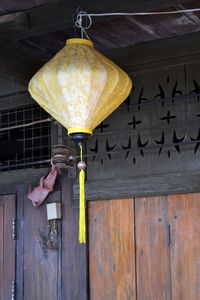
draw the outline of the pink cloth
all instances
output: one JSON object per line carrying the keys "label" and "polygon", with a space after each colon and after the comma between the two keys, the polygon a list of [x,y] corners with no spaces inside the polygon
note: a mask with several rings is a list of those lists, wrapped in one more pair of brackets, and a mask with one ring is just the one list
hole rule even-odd
{"label": "pink cloth", "polygon": [[34,206],[36,206],[36,207],[42,204],[48,195],[49,193],[53,191],[55,182],[58,174],[58,169],[54,166],[52,166],[52,168],[50,172],[46,175],[40,178],[40,185],[32,190],[30,186],[29,189],[29,191],[27,197],[27,199],[31,200]]}

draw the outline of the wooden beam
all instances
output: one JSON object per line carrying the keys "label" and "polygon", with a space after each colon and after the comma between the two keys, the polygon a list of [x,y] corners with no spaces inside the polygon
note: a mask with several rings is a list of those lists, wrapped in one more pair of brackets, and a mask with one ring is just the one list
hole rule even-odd
{"label": "wooden beam", "polygon": [[[85,1],[76,0],[72,1],[60,1],[55,3],[40,7],[32,9],[26,12],[29,23],[30,28],[22,32],[14,32],[12,37],[16,40],[27,38],[32,36],[36,36],[41,35],[47,33],[54,32],[63,29],[70,28],[73,26],[72,21],[72,16],[76,11],[78,7],[80,7],[89,13],[119,12],[120,11],[149,11],[164,8],[175,5],[180,4],[188,1],[184,0],[171,0],[163,1],[157,0],[153,1],[145,0],[134,0],[136,1],[128,0],[123,0],[115,1],[117,0],[101,1],[96,0],[90,1]],[[94,18],[94,22],[99,20],[99,18]]]}
{"label": "wooden beam", "polygon": [[45,62],[38,58],[28,54],[27,52],[24,52],[15,45],[14,44],[7,41],[2,41],[1,39],[0,44],[0,73],[2,76],[10,78],[15,81],[20,83],[27,84],[28,82],[34,74],[44,63]]}
{"label": "wooden beam", "polygon": [[[125,198],[138,196],[157,195],[163,195],[185,193],[191,193],[200,192],[200,171],[189,172],[175,173],[153,176],[126,178],[119,178],[102,180],[90,181],[86,183],[85,187],[87,200],[97,200],[106,199]],[[73,188],[73,207],[78,209],[79,186],[77,182]]]}
{"label": "wooden beam", "polygon": [[22,106],[28,105],[35,104],[35,102],[31,97],[28,91],[21,91],[23,92],[19,92],[12,94],[0,97],[0,111],[3,110],[7,109],[11,109]]}
{"label": "wooden beam", "polygon": [[198,61],[200,61],[200,31],[194,33],[178,36],[171,38],[164,39],[147,42],[126,47],[112,50],[104,52],[105,55],[123,68],[129,73],[158,68],[166,66],[170,66],[183,64]]}
{"label": "wooden beam", "polygon": [[[200,32],[164,39],[148,42],[126,47],[103,52],[108,57],[119,65],[129,73],[134,73],[145,70],[154,69],[167,66],[179,65],[192,62],[200,61]],[[0,54],[0,74],[11,78],[17,82],[19,82],[27,84],[31,77],[46,61],[41,59],[42,55],[39,55],[39,51],[37,51],[37,57],[33,55],[35,52],[28,53],[28,49],[21,46],[21,50],[12,43],[1,41]]]}
{"label": "wooden beam", "polygon": [[28,18],[28,16],[26,12],[16,12],[18,13],[7,14],[9,15],[4,15],[0,16],[0,33],[2,33],[3,31],[4,36],[8,35],[9,33],[9,31],[19,32],[22,30],[29,29]]}

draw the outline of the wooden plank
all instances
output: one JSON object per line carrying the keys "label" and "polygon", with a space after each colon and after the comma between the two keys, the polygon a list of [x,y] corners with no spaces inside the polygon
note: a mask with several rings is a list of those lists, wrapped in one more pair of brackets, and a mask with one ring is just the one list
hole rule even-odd
{"label": "wooden plank", "polygon": [[135,198],[135,215],[136,237],[136,243],[137,247],[136,250],[137,272],[137,295],[138,299],[147,300],[153,300],[158,299],[167,300],[171,300],[170,264],[169,245],[169,239],[167,213],[167,200],[164,196],[162,197]]}
{"label": "wooden plank", "polygon": [[170,252],[171,259],[172,293],[172,299],[191,300],[200,299],[200,194],[187,194],[183,195],[172,195],[168,197],[169,205],[169,217],[171,228],[171,254]]}
{"label": "wooden plank", "polygon": [[88,300],[87,292],[88,294],[87,285],[87,245],[79,244],[78,237],[78,229],[79,211],[73,209],[71,205],[72,193],[72,180],[68,178],[67,171],[63,170],[62,173],[62,198],[63,208],[62,212],[64,216],[62,222],[62,295],[61,299],[65,299]]}
{"label": "wooden plank", "polygon": [[30,168],[28,169],[13,171],[4,172],[0,173],[0,187],[3,188],[7,186],[9,187],[12,185],[18,185],[29,184],[33,185],[34,184],[38,184],[38,182],[41,176],[46,175],[49,170],[49,168],[45,168],[37,169]]}
{"label": "wooden plank", "polygon": [[6,41],[1,40],[0,43],[0,73],[2,76],[6,76],[13,79],[17,82],[24,84],[27,84],[31,78],[35,73],[44,63],[40,58],[36,57],[35,57],[20,49],[13,43]]}
{"label": "wooden plank", "polygon": [[[72,16],[80,5],[80,0],[75,0],[70,2],[59,2],[41,7],[31,9],[27,12],[30,28],[23,33],[22,32],[18,33],[13,36],[16,39],[23,39],[29,37],[57,31],[62,29],[71,28],[72,26]],[[81,7],[89,13],[98,13],[128,11],[145,11],[158,9],[186,2],[188,1],[183,0],[177,0],[159,1],[161,0],[151,1],[145,0],[141,1],[121,0],[116,2],[115,0],[106,1],[102,1],[100,5],[98,0],[92,1],[81,1]],[[94,22],[99,21],[98,18],[94,18]]]}
{"label": "wooden plank", "polygon": [[[1,249],[1,251],[3,250],[3,262],[1,256],[0,260],[1,264],[1,269],[3,266],[3,291],[0,291],[3,295],[2,299],[6,300],[10,300],[11,298],[11,292],[12,284],[15,280],[15,248],[16,242],[12,238],[12,221],[16,216],[16,206],[15,208],[16,200],[16,196],[14,195],[7,195],[3,196],[0,196],[0,203],[1,211],[3,214],[2,219],[1,219],[3,222],[2,226],[3,230],[3,238],[1,241],[3,245],[3,249]],[[2,272],[1,275],[2,277]]]}
{"label": "wooden plank", "polygon": [[89,254],[90,298],[92,300],[111,300],[109,299],[121,300],[136,299],[135,278],[135,255],[134,232],[134,206],[133,199],[118,199],[116,200],[89,202],[89,209],[88,219],[89,225]]}
{"label": "wooden plank", "polygon": [[[141,177],[118,178],[102,180],[95,180],[87,182],[85,186],[86,192],[86,199],[88,200],[113,199],[118,197],[122,198],[138,196],[151,195],[181,193],[196,192],[200,192],[200,171],[196,170],[197,171],[186,172],[172,173],[161,175],[156,175]],[[75,183],[73,187],[73,206],[78,208],[78,183]]]}
{"label": "wooden plank", "polygon": [[17,92],[13,94],[4,96],[0,96],[0,110],[12,109],[13,108],[18,108],[21,106],[31,105],[35,104],[35,102],[28,92],[29,91],[24,91],[22,92]]}
{"label": "wooden plank", "polygon": [[0,299],[3,299],[3,295],[4,277],[4,273],[3,275],[4,269],[4,256],[3,258],[4,252],[3,250],[4,246],[4,232],[3,234],[4,226],[4,208],[0,200],[0,242],[1,240],[0,245]]}
{"label": "wooden plank", "polygon": [[[104,54],[109,58],[114,61],[121,66],[128,72],[133,72],[157,68],[165,66],[171,66],[181,64],[195,60],[199,60],[200,48],[200,32],[196,32],[194,33],[186,34],[170,38],[162,39],[149,42],[142,43],[122,48],[105,51]],[[176,49],[176,51],[173,50]]]}
{"label": "wooden plank", "polygon": [[[60,282],[58,282],[59,272],[61,272],[59,255],[61,250],[59,240],[61,236],[60,229],[58,232],[58,249],[50,249],[47,247],[46,240],[48,237],[48,231],[49,231],[46,213],[46,206],[45,204],[37,208],[34,207],[31,201],[24,198],[24,209],[25,213],[24,220],[24,299],[37,299],[44,300],[49,299],[56,300],[60,300],[59,296],[60,290]],[[61,195],[59,191],[54,191],[48,198],[48,202],[60,202]]]}

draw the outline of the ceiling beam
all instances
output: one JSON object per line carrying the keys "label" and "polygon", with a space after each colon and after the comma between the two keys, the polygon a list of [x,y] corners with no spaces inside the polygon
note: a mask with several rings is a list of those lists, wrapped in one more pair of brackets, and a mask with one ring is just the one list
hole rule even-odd
{"label": "ceiling beam", "polygon": [[[72,28],[72,16],[76,11],[77,8],[80,7],[89,13],[100,13],[111,12],[128,11],[132,12],[141,11],[150,11],[184,3],[189,1],[183,0],[168,0],[164,1],[158,0],[134,0],[108,0],[110,1],[104,0],[101,1],[97,0],[90,1],[88,0],[75,0],[73,1],[61,1],[51,4],[36,8],[26,11],[27,19],[29,22],[29,28],[22,31],[18,31],[14,30],[11,36],[16,40],[18,40],[47,33],[54,32],[59,30],[68,28]],[[6,16],[0,16],[0,32],[2,32],[1,18]],[[99,20],[99,18],[94,18],[94,22]]]}
{"label": "ceiling beam", "polygon": [[15,81],[23,84],[27,84],[28,82],[34,74],[44,63],[40,58],[32,56],[18,48],[15,44],[7,41],[2,41],[1,39],[0,44],[0,75],[11,79]]}
{"label": "ceiling beam", "polygon": [[[200,32],[189,34],[175,37],[143,43],[127,47],[106,51],[103,53],[108,57],[119,65],[129,73],[169,66],[188,63],[198,61],[200,61]],[[27,85],[30,79],[34,74],[46,61],[32,55],[30,55],[26,52],[21,50],[12,43],[5,41],[0,41],[0,74],[8,77],[16,81]]]}
{"label": "ceiling beam", "polygon": [[152,69],[168,66],[178,65],[193,62],[200,61],[200,31],[198,32],[192,33],[159,40],[152,41],[134,45],[122,48],[105,51],[104,54],[113,61],[115,62],[128,72],[134,72]]}

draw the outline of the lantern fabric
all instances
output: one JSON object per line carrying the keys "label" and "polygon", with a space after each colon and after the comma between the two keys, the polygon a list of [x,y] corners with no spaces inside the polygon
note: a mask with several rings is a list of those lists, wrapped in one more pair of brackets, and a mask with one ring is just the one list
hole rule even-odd
{"label": "lantern fabric", "polygon": [[100,123],[110,114],[126,99],[130,92],[132,83],[127,74],[115,64],[107,58],[95,50],[91,41],[84,39],[70,39],[66,41],[66,46],[59,52],[34,75],[29,84],[29,91],[31,95],[38,103],[42,107],[60,123],[67,129],[69,134],[80,132],[92,134],[93,129]]}

